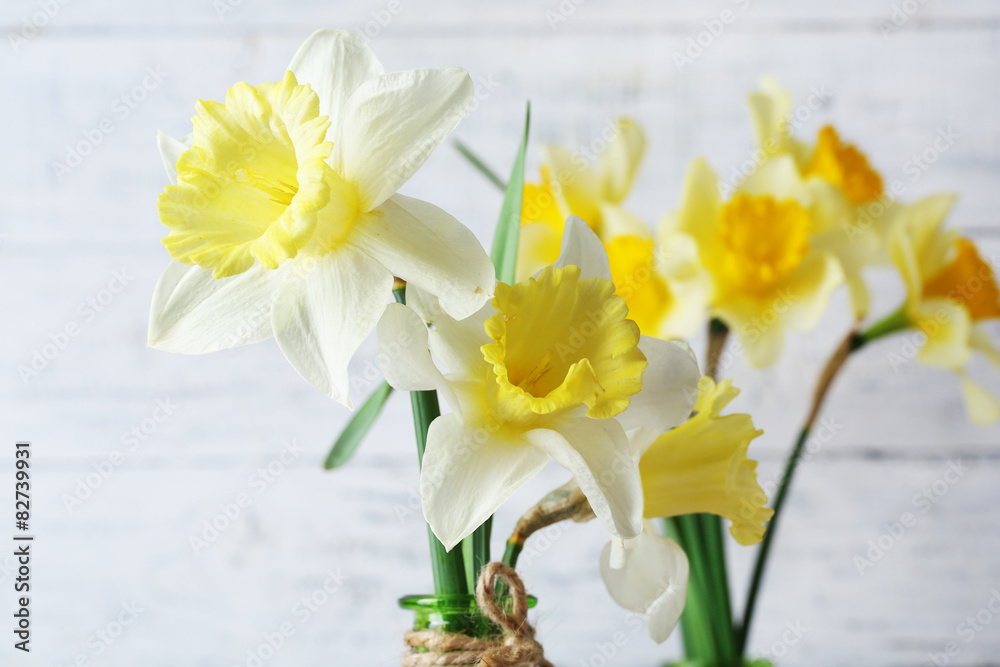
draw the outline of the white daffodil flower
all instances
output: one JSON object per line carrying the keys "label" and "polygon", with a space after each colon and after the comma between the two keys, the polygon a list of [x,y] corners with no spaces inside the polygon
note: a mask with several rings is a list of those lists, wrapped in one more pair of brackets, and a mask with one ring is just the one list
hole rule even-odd
{"label": "white daffodil flower", "polygon": [[159,218],[172,231],[162,240],[173,259],[153,293],[148,345],[171,353],[202,354],[274,338],[294,368],[314,386],[350,408],[348,362],[380,318],[390,297],[394,275],[436,296],[446,313],[460,320],[478,311],[491,298],[496,276],[488,256],[473,234],[447,213],[426,202],[395,194],[457,125],[473,99],[473,84],[466,70],[458,68],[412,70],[387,74],[361,37],[342,31],[320,30],[301,46],[281,81],[253,86],[240,82],[227,92],[225,103],[198,101],[192,136],[186,142],[161,134],[158,141],[172,184],[159,196]]}
{"label": "white daffodil flower", "polygon": [[506,500],[545,466],[550,456],[574,475],[598,518],[613,535],[626,539],[638,536],[642,529],[643,498],[638,470],[630,450],[628,434],[647,428],[660,433],[685,421],[695,403],[699,373],[695,359],[685,344],[642,337],[610,279],[608,260],[600,241],[581,219],[569,219],[559,261],[527,281],[510,286],[499,282],[493,302],[462,322],[439,309],[436,299],[408,285],[406,306],[390,304],[378,326],[380,354],[388,383],[400,390],[438,390],[453,410],[431,423],[421,473],[421,495],[425,517],[437,537],[450,549],[481,525]]}

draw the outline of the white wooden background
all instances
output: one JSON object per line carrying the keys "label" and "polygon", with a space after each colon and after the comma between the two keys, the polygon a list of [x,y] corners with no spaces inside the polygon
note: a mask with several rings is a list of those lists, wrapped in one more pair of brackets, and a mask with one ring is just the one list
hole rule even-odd
{"label": "white wooden background", "polygon": [[[147,310],[153,285],[166,260],[154,200],[166,180],[153,142],[156,129],[185,134],[196,98],[219,99],[236,80],[276,80],[300,41],[320,25],[358,29],[391,6],[400,10],[371,42],[388,69],[459,64],[495,86],[456,133],[499,169],[508,170],[527,97],[534,103],[533,138],[585,146],[615,113],[634,114],[648,129],[650,151],[630,204],[651,221],[675,205],[685,163],[702,153],[725,175],[753,149],[743,100],[762,74],[773,71],[803,100],[814,85],[832,91],[832,100],[802,127],[809,135],[830,119],[865,150],[888,180],[905,179],[909,198],[947,189],[962,193],[953,218],[994,257],[1000,252],[999,4],[987,1],[901,0],[646,2],[531,2],[244,0],[219,0],[5,0],[0,8],[0,286],[1,489],[11,488],[13,440],[31,438],[35,454],[34,652],[16,656],[5,629],[0,665],[243,666],[264,635],[291,621],[296,632],[265,665],[397,665],[408,615],[395,607],[396,597],[430,589],[424,526],[409,508],[417,479],[406,401],[399,396],[349,469],[324,474],[320,461],[348,414],[298,379],[272,342],[205,357],[172,356],[145,348]],[[957,379],[910,363],[893,370],[888,355],[907,351],[901,338],[866,349],[837,384],[825,413],[836,426],[801,472],[780,537],[751,644],[756,653],[771,651],[786,665],[916,665],[957,642],[949,664],[1000,664],[1000,618],[968,635],[959,625],[1000,594],[1000,529],[994,505],[1000,485],[999,427],[975,428],[964,421]],[[596,566],[603,531],[593,524],[559,533],[523,564],[524,578],[542,601],[534,617],[550,657],[559,665],[602,665],[599,648],[620,631],[628,641],[607,664],[640,667],[679,654],[676,638],[659,648],[630,626],[602,589]],[[736,360],[729,370],[745,392],[733,407],[750,411],[766,433],[754,446],[764,481],[772,480],[801,418],[819,366],[848,323],[842,293],[815,334],[793,339],[779,366],[760,373]],[[499,207],[499,195],[446,146],[403,191],[446,207],[487,242]],[[284,440],[299,442],[304,451],[205,552],[194,555],[187,540],[240,492],[254,492],[247,478],[279,455]],[[121,445],[122,433],[152,417],[157,399],[169,399],[177,409],[78,509],[68,513],[61,499]],[[727,7],[737,19],[682,73],[671,57]],[[875,565],[860,576],[852,560],[906,511],[918,518]],[[15,370],[70,322],[81,331],[41,373],[25,384]],[[960,140],[914,183],[902,169],[947,126],[959,132]],[[498,515],[496,548],[520,511],[565,476],[550,468]],[[114,130],[61,181],[52,166],[107,116]],[[347,580],[306,623],[292,609],[322,584],[329,570]],[[944,477],[952,460],[968,471],[924,514],[912,497]],[[89,298],[99,298],[117,269],[135,277],[91,322],[78,308]],[[123,119],[113,103],[140,83],[150,66],[167,74]],[[37,35],[13,50],[8,35],[47,6],[58,8]],[[133,600],[144,611],[109,647],[97,638]],[[12,612],[11,560],[0,555],[0,615]],[[889,274],[876,278],[879,309],[894,307],[901,290]],[[741,601],[751,552],[733,547],[732,575]],[[916,13],[886,37],[876,26],[896,5]],[[787,622],[809,629],[793,644],[781,644]],[[552,30],[545,16],[562,6],[568,16]],[[9,499],[2,501],[0,526],[12,521]],[[374,349],[369,343],[356,368],[363,373]]]}

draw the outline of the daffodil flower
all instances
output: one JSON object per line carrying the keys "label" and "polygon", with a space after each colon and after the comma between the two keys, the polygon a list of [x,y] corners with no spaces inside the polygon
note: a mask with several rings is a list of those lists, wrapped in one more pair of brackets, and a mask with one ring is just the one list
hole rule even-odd
{"label": "daffodil flower", "polygon": [[493,302],[463,322],[444,313],[424,291],[407,286],[407,306],[390,305],[379,324],[379,344],[387,381],[402,390],[437,389],[453,410],[430,424],[421,472],[421,495],[425,517],[437,537],[450,549],[479,526],[506,500],[545,466],[550,457],[573,473],[598,517],[612,534],[628,539],[641,533],[642,495],[638,471],[631,453],[627,433],[647,429],[666,430],[686,420],[695,401],[698,366],[686,345],[641,336],[610,279],[607,257],[598,239],[580,219],[568,223],[561,258],[534,278],[512,285],[498,284]]}
{"label": "daffodil flower", "polygon": [[645,530],[639,538],[630,542],[611,542],[604,548],[601,558],[601,573],[612,599],[627,609],[645,615],[649,634],[657,642],[665,641],[677,623],[684,606],[689,565],[683,551],[676,542],[658,534],[649,519],[699,513],[711,513],[730,519],[730,534],[743,546],[760,542],[773,511],[763,506],[767,499],[756,478],[756,462],[747,458],[749,443],[763,432],[754,427],[751,417],[745,414],[719,415],[739,392],[728,379],[717,384],[708,376],[699,381],[697,404],[690,419],[676,428],[650,438],[647,431],[635,433],[630,438],[635,455],[638,459],[644,499]]}
{"label": "daffodil flower", "polygon": [[437,295],[445,311],[459,320],[479,310],[491,297],[495,280],[490,260],[472,233],[448,214],[426,202],[395,194],[461,120],[473,97],[473,85],[466,71],[458,68],[412,70],[387,74],[361,37],[341,31],[320,30],[303,43],[281,81],[254,86],[239,82],[226,93],[225,103],[198,101],[192,136],[183,141],[161,134],[159,144],[172,182],[159,197],[159,218],[171,231],[162,241],[173,259],[155,289],[149,328],[149,345],[170,352],[200,354],[274,338],[292,365],[306,380],[336,400],[350,407],[348,361],[376,324],[390,298],[394,275]]}
{"label": "daffodil flower", "polygon": [[823,313],[830,295],[840,284],[844,273],[834,255],[814,246],[813,231],[828,224],[824,217],[828,210],[816,196],[815,190],[802,180],[791,156],[784,155],[767,161],[737,189],[729,201],[722,202],[717,177],[703,160],[696,160],[687,171],[680,210],[665,221],[665,235],[692,239],[711,286],[709,301],[712,314],[725,322],[736,333],[752,365],[765,366],[775,361],[782,348],[785,328],[803,331],[815,325]]}
{"label": "daffodil flower", "polygon": [[581,218],[604,240],[621,233],[635,232],[648,235],[642,222],[623,208],[622,203],[629,191],[645,150],[645,136],[638,122],[624,117],[613,120],[612,135],[600,153],[599,163],[595,169],[585,155],[557,145],[547,144],[542,147],[541,183],[525,183],[523,195],[521,240],[519,246],[518,279],[524,279],[556,261],[559,255],[565,222],[570,215]]}
{"label": "daffodil flower", "polygon": [[903,312],[909,323],[924,333],[927,338],[916,358],[927,365],[955,372],[961,380],[968,416],[974,423],[985,424],[1000,419],[1000,401],[988,391],[969,377],[966,368],[974,353],[981,353],[1000,368],[1000,353],[979,323],[1000,317],[1000,291],[993,268],[980,255],[974,243],[954,230],[944,229],[944,222],[953,202],[952,196],[933,196],[905,208],[894,221],[890,246],[892,259],[906,283],[907,297]]}
{"label": "daffodil flower", "polygon": [[749,99],[749,107],[763,159],[785,156],[790,157],[813,192],[816,207],[824,207],[824,214],[816,219],[819,225],[811,232],[815,246],[832,253],[841,263],[850,292],[852,306],[858,319],[863,319],[870,306],[870,294],[862,275],[867,268],[888,265],[887,236],[894,210],[900,205],[884,193],[883,179],[857,147],[842,140],[833,126],[822,127],[813,146],[801,141],[790,134],[790,122],[793,113],[791,95],[772,77],[766,77]]}
{"label": "daffodil flower", "polygon": [[645,136],[638,122],[628,118],[617,118],[613,124],[614,132],[600,155],[600,161],[595,169],[583,155],[555,145],[543,145],[542,181],[538,183],[526,183],[523,190],[522,223],[518,260],[518,279],[525,279],[558,259],[566,218],[571,215],[583,219],[600,238],[609,257],[611,274],[619,295],[626,300],[631,318],[638,324],[642,334],[660,338],[687,338],[704,322],[705,288],[692,267],[698,258],[689,244],[673,243],[658,247],[646,224],[623,206],[645,150]]}

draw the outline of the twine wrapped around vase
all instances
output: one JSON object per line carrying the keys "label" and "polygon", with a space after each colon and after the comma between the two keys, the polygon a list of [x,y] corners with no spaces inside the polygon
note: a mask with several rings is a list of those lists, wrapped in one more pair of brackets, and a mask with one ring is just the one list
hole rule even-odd
{"label": "twine wrapped around vase", "polygon": [[[401,667],[432,667],[442,665],[463,665],[479,667],[554,667],[545,658],[543,648],[534,638],[534,629],[527,621],[527,597],[524,585],[514,569],[502,563],[492,562],[483,567],[477,583],[476,600],[480,611],[503,631],[502,636],[491,638],[477,638],[458,633],[450,633],[440,630],[407,631],[404,642],[412,649],[401,661]],[[511,614],[507,614],[495,600],[495,582],[498,577],[506,580],[512,601]],[[414,648],[422,648],[426,651],[416,652]]]}

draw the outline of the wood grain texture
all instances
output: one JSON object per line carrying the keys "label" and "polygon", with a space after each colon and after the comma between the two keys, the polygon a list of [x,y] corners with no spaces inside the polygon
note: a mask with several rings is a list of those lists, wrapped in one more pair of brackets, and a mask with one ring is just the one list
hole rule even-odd
{"label": "wood grain texture", "polygon": [[[155,130],[187,133],[196,98],[219,99],[236,80],[275,80],[305,36],[321,25],[361,30],[390,3],[243,0],[221,15],[211,0],[138,2],[70,0],[15,51],[8,39],[43,7],[37,0],[16,0],[0,5],[0,123],[0,285],[1,443],[30,437],[37,457],[37,652],[15,664],[68,665],[81,653],[98,665],[247,665],[247,653],[287,621],[296,631],[265,665],[396,665],[408,616],[394,607],[396,597],[429,589],[424,527],[413,502],[417,479],[406,400],[397,396],[350,468],[325,475],[320,462],[348,414],[301,381],[271,342],[203,357],[172,356],[144,347],[150,294],[166,259],[154,202],[166,179],[154,143]],[[961,194],[951,220],[978,241],[995,267],[1000,255],[1000,121],[996,111],[1000,65],[1000,4],[987,1],[926,2],[894,32],[884,28],[897,3],[854,0],[814,2],[584,2],[553,25],[560,2],[399,2],[401,9],[371,40],[388,70],[457,64],[470,69],[482,98],[456,134],[502,173],[510,167],[526,98],[533,100],[532,174],[540,140],[587,148],[616,114],[632,114],[647,128],[649,152],[628,204],[652,224],[675,206],[687,162],[704,154],[726,179],[754,150],[744,99],[763,73],[776,73],[802,102],[814,87],[830,91],[830,100],[801,124],[804,137],[830,121],[863,149],[888,180],[903,180],[908,199],[946,190]],[[968,425],[955,377],[895,358],[909,354],[906,339],[894,337],[852,358],[826,405],[830,437],[816,440],[795,487],[750,646],[788,665],[922,665],[953,640],[961,651],[949,664],[1000,664],[1000,618],[969,637],[958,625],[984,608],[1000,584],[1000,526],[994,510],[1000,478],[1000,429]],[[535,623],[553,661],[560,665],[600,664],[600,648],[621,631],[627,639],[608,665],[649,665],[680,652],[676,637],[658,648],[606,597],[595,563],[606,538],[596,524],[542,536],[522,566],[528,587],[541,598]],[[732,409],[750,412],[765,434],[753,444],[763,482],[771,485],[807,407],[809,391],[824,360],[849,325],[847,302],[840,293],[816,332],[791,338],[781,364],[759,372],[736,357],[726,370],[744,390]],[[445,207],[489,243],[501,195],[444,146],[403,191]],[[153,429],[81,506],[68,511],[64,500],[115,451],[129,449],[129,429]],[[243,491],[254,502],[199,556],[188,538]],[[519,513],[565,476],[551,467],[499,513],[496,547]],[[17,370],[71,322],[81,330],[38,374],[24,381]],[[679,70],[674,59],[725,9],[736,18],[693,62]],[[135,623],[99,656],[92,636],[134,600],[143,609]],[[855,564],[906,511],[918,519],[864,575]],[[258,495],[250,475],[275,459],[287,439],[300,444],[304,452]],[[294,606],[324,583],[328,570],[345,577],[342,587],[304,623]],[[938,130],[958,132],[957,142],[916,178],[907,161],[931,146]],[[951,461],[969,468],[924,514],[913,497],[943,478]],[[353,363],[359,399],[380,380],[370,339]],[[899,280],[885,272],[872,275],[876,312],[889,312],[901,298]],[[88,156],[61,177],[54,168],[105,120],[112,123]],[[116,271],[129,277],[127,287],[96,311],[87,299],[100,299]],[[751,551],[733,547],[732,581],[745,582]],[[794,645],[780,646],[788,622],[808,629]],[[158,400],[173,407],[169,419],[151,423]],[[0,558],[0,578],[6,591],[11,564]],[[1000,380],[981,367],[974,371],[998,390]]]}

